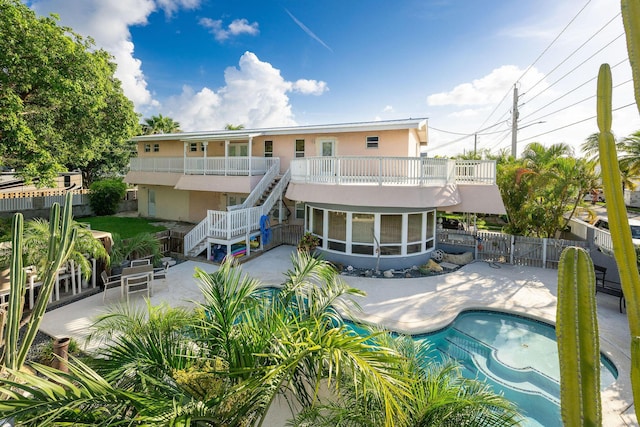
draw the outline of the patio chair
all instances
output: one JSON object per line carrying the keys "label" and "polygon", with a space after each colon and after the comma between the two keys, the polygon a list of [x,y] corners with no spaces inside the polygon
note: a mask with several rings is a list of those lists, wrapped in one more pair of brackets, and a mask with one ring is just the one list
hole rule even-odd
{"label": "patio chair", "polygon": [[104,287],[103,298],[103,302],[105,301],[107,290],[110,288],[120,287],[122,283],[121,280],[121,275],[117,275],[109,276],[107,275],[106,271],[102,271],[101,276],[103,283]]}
{"label": "patio chair", "polygon": [[127,303],[129,303],[129,294],[133,293],[146,291],[148,299],[150,297],[150,293],[151,287],[150,282],[151,280],[149,274],[139,274],[141,275],[127,276],[124,277],[124,284],[126,292],[127,298]]}
{"label": "patio chair", "polygon": [[150,260],[148,259],[139,259],[135,260],[132,260],[130,263],[130,267],[142,266],[143,265],[148,265],[150,264]]}
{"label": "patio chair", "polygon": [[167,271],[170,265],[169,261],[164,261],[162,267],[160,268],[154,268],[153,273],[153,278],[154,280],[159,279],[166,279]]}

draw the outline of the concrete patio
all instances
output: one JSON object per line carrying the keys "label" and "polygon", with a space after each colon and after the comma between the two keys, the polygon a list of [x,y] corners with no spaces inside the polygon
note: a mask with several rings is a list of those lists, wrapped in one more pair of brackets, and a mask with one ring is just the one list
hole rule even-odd
{"label": "concrete patio", "polygon": [[[360,277],[342,276],[351,286],[365,291],[368,296],[357,299],[363,311],[356,317],[365,322],[379,324],[396,331],[415,334],[431,331],[446,326],[463,310],[485,308],[518,313],[551,323],[555,323],[557,271],[531,267],[474,262],[448,274],[414,279],[375,279]],[[619,372],[618,380],[602,392],[604,426],[637,426],[629,377],[630,367],[630,339],[626,314],[619,313],[617,298],[603,294],[597,294],[601,351],[613,361]],[[41,330],[54,337],[70,336],[83,343],[95,316],[108,310],[110,305],[121,303],[119,289],[110,289],[103,304],[103,294],[97,294],[46,313]],[[191,306],[194,301],[201,301],[201,295],[193,272],[196,267],[208,272],[217,271],[218,265],[188,261],[169,268],[166,279],[155,281],[151,304],[168,303],[173,306],[180,305]],[[291,266],[290,258],[296,249],[290,246],[280,246],[242,264],[243,271],[266,285],[279,285],[285,280],[284,274]],[[132,296],[132,304],[145,305],[143,296]],[[88,343],[88,349],[96,344]]]}

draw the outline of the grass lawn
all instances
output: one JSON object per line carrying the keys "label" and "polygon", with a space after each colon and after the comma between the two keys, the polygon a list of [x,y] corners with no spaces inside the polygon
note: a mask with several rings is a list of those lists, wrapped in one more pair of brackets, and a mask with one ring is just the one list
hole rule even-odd
{"label": "grass lawn", "polygon": [[92,230],[99,230],[119,234],[122,239],[128,239],[140,233],[147,232],[154,233],[166,230],[165,226],[157,226],[150,224],[156,221],[142,218],[121,217],[111,216],[101,216],[99,217],[93,217],[75,218],[77,222],[90,224]]}

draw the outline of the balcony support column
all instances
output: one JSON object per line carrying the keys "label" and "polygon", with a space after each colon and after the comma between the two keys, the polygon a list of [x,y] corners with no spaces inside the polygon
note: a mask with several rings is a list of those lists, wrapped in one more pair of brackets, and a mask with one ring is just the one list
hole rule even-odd
{"label": "balcony support column", "polygon": [[183,175],[186,175],[187,173],[187,148],[188,144],[185,140],[183,143],[183,165],[184,163],[183,171]]}
{"label": "balcony support column", "polygon": [[225,170],[224,175],[227,176],[228,174],[227,172],[229,167],[228,163],[229,151],[229,145],[230,141],[229,140],[225,140],[224,142],[225,154]]}
{"label": "balcony support column", "polygon": [[248,154],[249,158],[248,163],[248,176],[252,176],[252,143],[253,137],[251,136],[249,137],[248,146]]}
{"label": "balcony support column", "polygon": [[207,169],[207,155],[208,141],[204,141],[202,142],[203,150],[203,175],[206,175]]}

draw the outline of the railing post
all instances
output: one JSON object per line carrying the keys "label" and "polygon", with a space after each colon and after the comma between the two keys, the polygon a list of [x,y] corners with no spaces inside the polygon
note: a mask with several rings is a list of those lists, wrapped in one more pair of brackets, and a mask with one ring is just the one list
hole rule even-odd
{"label": "railing post", "polygon": [[382,172],[383,168],[382,159],[380,156],[378,159],[379,166],[378,175],[379,186],[382,186]]}
{"label": "railing post", "polygon": [[512,235],[510,237],[510,249],[511,247],[510,254],[510,264],[513,265],[514,263],[515,242],[515,237],[516,236]]}
{"label": "railing post", "polygon": [[547,244],[548,240],[547,238],[543,238],[542,241],[542,261],[543,263],[542,268],[546,268],[547,250]]}

